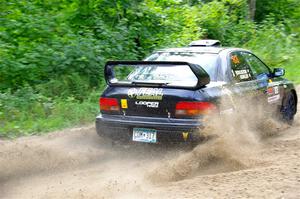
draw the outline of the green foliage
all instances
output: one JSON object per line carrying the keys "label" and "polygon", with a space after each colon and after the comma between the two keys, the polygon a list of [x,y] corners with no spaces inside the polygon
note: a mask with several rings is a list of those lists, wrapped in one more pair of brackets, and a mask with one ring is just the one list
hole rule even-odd
{"label": "green foliage", "polygon": [[298,47],[294,45],[296,44],[296,40],[295,35],[288,34],[285,27],[281,22],[275,25],[273,19],[267,19],[261,24],[257,26],[257,30],[252,38],[244,45],[249,48],[255,51],[259,54],[264,55],[265,60],[269,63],[270,66],[276,66],[284,63],[287,61],[292,59],[297,56],[298,52]]}
{"label": "green foliage", "polygon": [[268,16],[272,16],[276,21],[290,20],[294,20],[296,22],[299,16],[300,6],[299,0],[278,0],[274,1],[266,0],[258,0],[256,1],[257,5],[256,13],[255,17],[256,21],[261,22],[265,20]]}
{"label": "green foliage", "polygon": [[299,83],[300,23],[300,5],[298,0],[280,0],[276,1],[264,0],[257,1],[255,21],[249,20],[249,0],[111,0],[54,0],[48,1],[34,0],[0,1],[0,135],[10,136],[47,131],[85,122],[92,121],[97,111],[97,95],[105,84],[103,73],[104,63],[108,60],[129,60],[142,59],[155,49],[168,47],[185,46],[193,40],[206,38],[222,40],[223,45],[249,48],[261,56],[266,63],[272,67],[287,67],[287,77]]}

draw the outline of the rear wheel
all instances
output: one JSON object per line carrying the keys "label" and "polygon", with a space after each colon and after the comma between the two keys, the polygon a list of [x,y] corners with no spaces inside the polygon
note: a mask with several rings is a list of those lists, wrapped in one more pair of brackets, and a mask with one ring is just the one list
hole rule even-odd
{"label": "rear wheel", "polygon": [[281,110],[281,117],[283,121],[291,125],[293,123],[295,112],[296,114],[296,100],[294,95],[292,94],[294,93],[289,92],[285,98],[283,102],[283,104]]}

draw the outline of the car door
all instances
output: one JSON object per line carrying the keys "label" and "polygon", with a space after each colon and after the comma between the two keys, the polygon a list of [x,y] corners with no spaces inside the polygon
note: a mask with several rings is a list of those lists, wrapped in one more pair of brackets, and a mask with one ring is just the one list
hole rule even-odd
{"label": "car door", "polygon": [[[267,95],[270,78],[272,78],[272,74],[269,68],[265,65],[257,58],[253,54],[248,51],[242,50],[236,50],[228,53],[227,57],[227,61],[229,66],[228,69],[231,73],[229,88],[232,97],[233,107],[239,110],[243,110],[247,113],[250,113],[250,111],[255,111],[251,113],[258,113],[257,110],[265,109],[269,104],[267,103],[269,98],[268,93]],[[266,111],[259,111],[259,113],[263,113]],[[256,65],[253,65],[255,61]],[[270,110],[268,107],[266,110]]]}
{"label": "car door", "polygon": [[272,106],[277,109],[277,105],[280,105],[282,100],[283,92],[284,94],[284,89],[281,83],[282,83],[281,78],[278,78],[274,77],[269,67],[261,61],[258,57],[253,54],[249,52],[242,52],[242,54],[250,67],[251,70],[254,78],[256,79],[258,88],[261,92],[259,92],[261,98],[264,98],[266,103]]}

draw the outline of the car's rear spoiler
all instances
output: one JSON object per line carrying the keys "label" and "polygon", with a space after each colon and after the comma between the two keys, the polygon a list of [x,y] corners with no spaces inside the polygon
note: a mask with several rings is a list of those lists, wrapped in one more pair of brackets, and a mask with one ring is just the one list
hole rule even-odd
{"label": "car's rear spoiler", "polygon": [[[180,87],[185,87],[189,89],[197,89],[203,87],[209,83],[210,82],[210,78],[206,71],[200,66],[199,65],[186,62],[176,61],[107,61],[105,65],[105,70],[104,72],[106,81],[108,85],[112,86],[115,85],[110,82],[110,80],[115,77],[114,76],[113,71],[113,67],[119,65],[132,65],[130,66],[138,65],[142,66],[153,65],[162,65],[166,66],[183,65],[188,65],[191,69],[197,78],[198,82],[196,86],[191,88],[192,87],[180,86]],[[122,84],[118,84],[118,86],[122,86]],[[123,86],[130,86],[127,84]],[[167,86],[170,87],[175,87],[173,86]],[[179,87],[179,86],[175,86],[178,87]]]}

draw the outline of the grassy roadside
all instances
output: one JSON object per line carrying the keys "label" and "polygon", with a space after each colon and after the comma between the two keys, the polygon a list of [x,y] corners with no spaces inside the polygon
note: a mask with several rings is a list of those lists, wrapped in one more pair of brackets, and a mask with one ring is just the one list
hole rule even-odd
{"label": "grassy roadside", "polygon": [[50,99],[39,95],[31,93],[30,96],[20,96],[5,94],[0,94],[1,101],[0,106],[0,137],[13,138],[26,135],[41,134],[43,133],[70,127],[84,125],[93,122],[99,110],[98,99],[100,91],[94,91],[83,101],[79,101],[72,97],[65,99],[60,98],[54,99]]}

